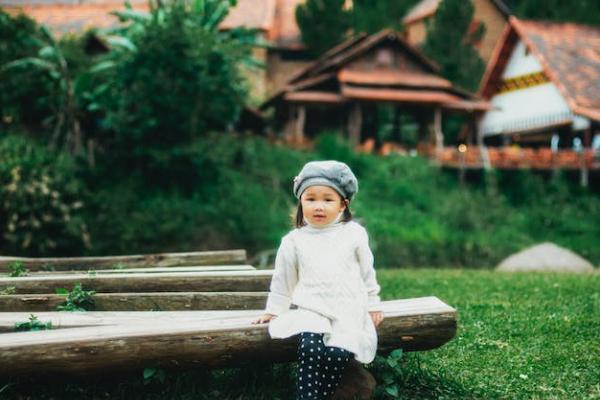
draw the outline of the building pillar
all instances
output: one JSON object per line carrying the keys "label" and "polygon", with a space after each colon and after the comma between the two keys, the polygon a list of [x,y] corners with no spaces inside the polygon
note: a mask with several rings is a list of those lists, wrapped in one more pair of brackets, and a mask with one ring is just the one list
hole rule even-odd
{"label": "building pillar", "polygon": [[360,144],[362,121],[362,109],[359,102],[354,102],[351,106],[348,122],[348,136],[350,144],[353,149]]}
{"label": "building pillar", "polygon": [[302,105],[298,107],[298,113],[296,121],[295,134],[295,142],[299,144],[304,143],[305,136],[304,135],[304,130],[306,118],[306,106]]}

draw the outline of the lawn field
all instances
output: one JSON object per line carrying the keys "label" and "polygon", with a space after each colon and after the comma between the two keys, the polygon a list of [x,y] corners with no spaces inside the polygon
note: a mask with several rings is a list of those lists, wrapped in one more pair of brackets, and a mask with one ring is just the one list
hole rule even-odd
{"label": "lawn field", "polygon": [[[600,399],[600,273],[579,275],[550,273],[501,273],[477,270],[435,269],[382,269],[377,272],[384,299],[408,298],[435,295],[458,310],[459,321],[456,338],[440,348],[426,352],[398,354],[388,358],[379,357],[369,367],[379,383],[375,399]],[[141,370],[120,376],[91,376],[84,380],[47,381],[29,380],[9,382],[0,378],[0,399],[275,399],[288,400],[294,397],[294,364],[211,371],[146,371],[146,379]]]}

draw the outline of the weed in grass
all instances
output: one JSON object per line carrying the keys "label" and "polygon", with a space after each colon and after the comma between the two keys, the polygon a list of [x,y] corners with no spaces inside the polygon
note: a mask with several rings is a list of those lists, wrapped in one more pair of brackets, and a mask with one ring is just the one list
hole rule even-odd
{"label": "weed in grass", "polygon": [[0,290],[0,295],[11,295],[16,293],[16,287],[12,286],[8,286],[10,287],[6,287]]}
{"label": "weed in grass", "polygon": [[32,331],[47,330],[52,329],[52,325],[51,321],[43,322],[38,319],[36,315],[31,314],[28,322],[19,322],[15,323],[15,331]]}
{"label": "weed in grass", "polygon": [[29,272],[29,270],[25,268],[25,267],[22,262],[17,261],[10,263],[8,266],[10,272],[9,273],[9,277],[18,277],[27,276]]}
{"label": "weed in grass", "polygon": [[58,311],[90,311],[94,309],[94,301],[93,296],[96,292],[92,291],[86,291],[82,289],[81,283],[76,283],[71,292],[63,288],[56,289],[56,293],[60,295],[66,295],[66,302],[56,307]]}
{"label": "weed in grass", "polygon": [[50,272],[56,271],[56,267],[54,265],[50,264],[44,264],[39,267],[40,272],[41,271]]}

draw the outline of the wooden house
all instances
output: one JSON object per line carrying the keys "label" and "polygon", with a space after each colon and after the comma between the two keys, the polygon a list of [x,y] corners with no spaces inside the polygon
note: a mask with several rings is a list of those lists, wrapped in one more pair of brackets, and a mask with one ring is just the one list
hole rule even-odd
{"label": "wooden house", "polygon": [[[501,35],[507,23],[510,12],[509,8],[500,0],[471,0],[474,7],[474,15],[471,23],[470,30],[475,31],[482,23],[485,27],[485,33],[480,42],[474,44],[483,60],[487,62],[492,54],[495,44]],[[411,9],[403,19],[405,39],[410,43],[416,46],[422,45],[426,38],[427,30],[426,32],[427,24],[431,22],[437,11],[441,0],[422,0]]]}
{"label": "wooden house", "polygon": [[276,120],[283,124],[275,128],[284,131],[287,139],[300,144],[323,130],[345,131],[354,145],[376,136],[378,107],[385,105],[392,108],[395,115],[409,114],[420,128],[419,143],[424,145],[428,143],[439,148],[443,145],[441,118],[443,112],[478,113],[487,109],[488,104],[471,93],[456,88],[450,82],[438,75],[438,67],[424,56],[420,51],[406,42],[399,33],[389,30],[385,30],[373,35],[359,35],[333,48],[288,81],[287,85],[263,104],[262,109],[274,107]]}

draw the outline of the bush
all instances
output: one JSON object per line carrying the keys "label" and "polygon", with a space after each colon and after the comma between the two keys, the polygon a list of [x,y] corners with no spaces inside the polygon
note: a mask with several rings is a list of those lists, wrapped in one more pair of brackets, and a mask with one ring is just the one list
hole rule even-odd
{"label": "bush", "polygon": [[81,251],[91,245],[86,223],[82,217],[84,187],[76,176],[74,161],[66,155],[50,151],[25,136],[6,135],[0,138],[0,221],[0,225],[3,239],[0,243],[0,251],[7,254],[35,256],[44,255],[58,255]]}

